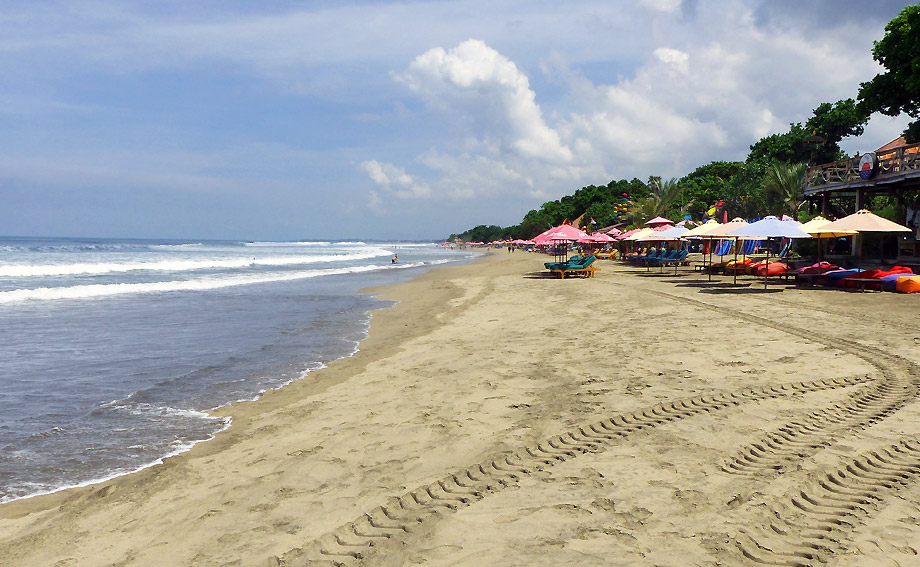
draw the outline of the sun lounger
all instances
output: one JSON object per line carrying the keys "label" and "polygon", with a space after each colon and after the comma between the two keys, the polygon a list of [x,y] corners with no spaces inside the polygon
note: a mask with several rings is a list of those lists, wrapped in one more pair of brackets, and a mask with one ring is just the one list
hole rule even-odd
{"label": "sun lounger", "polygon": [[646,265],[650,262],[655,260],[661,257],[666,254],[666,250],[662,249],[656,249],[646,255],[642,256],[635,257],[632,259],[633,263],[637,263],[642,265]]}
{"label": "sun lounger", "polygon": [[564,262],[547,262],[543,265],[548,269],[552,270],[553,269],[563,268],[573,263],[578,263],[584,260],[586,257],[578,255],[572,257],[568,260]]}
{"label": "sun lounger", "polygon": [[685,259],[690,252],[687,250],[677,250],[668,258],[664,259],[658,262],[664,265],[680,265]]}
{"label": "sun lounger", "polygon": [[551,268],[551,272],[558,274],[561,279],[565,279],[566,275],[579,274],[585,277],[594,277],[594,273],[600,269],[592,265],[598,259],[592,255],[574,263],[569,263],[565,266],[555,268]]}

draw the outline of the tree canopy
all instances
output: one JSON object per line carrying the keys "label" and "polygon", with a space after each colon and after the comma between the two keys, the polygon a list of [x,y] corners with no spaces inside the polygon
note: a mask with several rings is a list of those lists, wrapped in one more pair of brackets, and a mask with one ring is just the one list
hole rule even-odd
{"label": "tree canopy", "polygon": [[886,25],[886,35],[874,44],[872,55],[886,70],[869,81],[861,84],[858,96],[863,113],[879,112],[889,116],[897,116],[903,112],[914,119],[903,134],[909,143],[920,141],[920,5],[913,5],[903,9],[900,14]]}
{"label": "tree canopy", "polygon": [[814,109],[812,117],[807,120],[804,126],[800,123],[791,123],[789,132],[766,136],[751,146],[747,161],[806,163],[811,165],[834,162],[845,157],[838,144],[844,137],[861,135],[868,118],[864,108],[857,104],[854,99],[850,98],[832,103],[823,103]]}

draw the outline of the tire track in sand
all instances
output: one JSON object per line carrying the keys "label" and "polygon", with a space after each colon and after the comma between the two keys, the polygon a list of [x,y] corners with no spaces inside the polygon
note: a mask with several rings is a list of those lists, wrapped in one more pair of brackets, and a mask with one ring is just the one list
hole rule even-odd
{"label": "tire track in sand", "polygon": [[722,467],[723,471],[736,474],[754,474],[767,470],[781,470],[784,465],[814,454],[844,434],[852,434],[884,419],[917,397],[918,389],[915,377],[919,374],[917,366],[903,358],[851,340],[825,336],[770,319],[719,307],[688,298],[660,292],[650,292],[661,296],[743,319],[755,324],[768,327],[837,349],[860,358],[876,368],[880,374],[880,379],[850,396],[846,402],[833,404],[784,425],[745,447]]}
{"label": "tire track in sand", "polygon": [[777,519],[766,526],[752,530],[740,530],[734,544],[750,564],[801,567],[825,564],[831,556],[845,548],[844,537],[863,520],[871,516],[899,486],[915,482],[920,474],[920,439],[911,436],[892,446],[867,452],[848,462],[836,470],[825,474],[806,488],[796,490],[778,507],[771,511]]}
{"label": "tire track in sand", "polygon": [[854,386],[870,379],[862,376],[828,379],[743,389],[739,391],[696,396],[681,400],[665,402],[652,407],[618,415],[585,426],[581,426],[519,450],[495,456],[396,497],[300,548],[291,550],[280,557],[272,558],[272,564],[287,567],[309,565],[349,565],[396,545],[441,515],[469,505],[516,483],[525,476],[588,452],[598,452],[634,433],[705,412],[711,412],[751,402],[812,392]]}
{"label": "tire track in sand", "polygon": [[[525,476],[586,452],[598,452],[633,433],[704,412],[711,412],[750,402],[870,382],[870,377],[851,377],[801,382],[706,395],[662,403],[650,408],[619,415],[571,430],[531,446],[488,459],[396,497],[309,543],[270,560],[270,564],[288,567],[307,565],[347,566],[398,545],[412,534],[422,531],[441,515],[475,503],[490,494],[512,485]],[[881,375],[872,386],[854,394],[848,403],[835,405],[813,413],[787,431],[780,427],[781,438],[768,437],[772,450],[761,450],[763,443],[754,443],[726,466],[728,471],[749,473],[771,468],[810,451],[815,452],[833,440],[833,425],[841,432],[847,427],[865,427],[885,418],[917,395],[917,386],[910,376],[918,374],[916,366],[902,358],[851,340],[831,337],[754,315],[663,292],[645,290],[666,299],[686,303],[806,339],[859,357],[878,369]],[[758,553],[765,549],[754,536],[744,535],[739,539],[738,548],[748,560],[780,565],[813,565],[813,560],[821,556],[814,552],[812,541],[785,544],[792,549],[789,562],[771,563],[772,558],[763,559]],[[892,455],[914,451],[915,444],[905,444],[901,449],[877,450]],[[890,480],[877,480],[873,494],[889,486]],[[830,521],[839,527],[852,528],[851,523]],[[889,456],[900,468],[912,466]],[[875,461],[859,461],[872,469]],[[829,539],[814,545],[834,543]]]}

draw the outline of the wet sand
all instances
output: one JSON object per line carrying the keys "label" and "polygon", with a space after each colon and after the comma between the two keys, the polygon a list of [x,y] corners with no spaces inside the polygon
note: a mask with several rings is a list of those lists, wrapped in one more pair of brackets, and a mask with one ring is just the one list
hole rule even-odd
{"label": "wet sand", "polygon": [[98,485],[0,505],[0,564],[45,566],[176,565],[674,565],[806,564],[841,566],[911,565],[920,551],[920,407],[917,398],[920,322],[917,296],[774,286],[765,293],[759,280],[738,288],[688,271],[675,275],[603,262],[596,278],[559,280],[542,277],[546,256],[500,252],[468,266],[438,268],[414,281],[377,292],[401,303],[373,314],[370,335],[357,354],[263,398],[222,409],[234,425],[216,439],[150,469]]}

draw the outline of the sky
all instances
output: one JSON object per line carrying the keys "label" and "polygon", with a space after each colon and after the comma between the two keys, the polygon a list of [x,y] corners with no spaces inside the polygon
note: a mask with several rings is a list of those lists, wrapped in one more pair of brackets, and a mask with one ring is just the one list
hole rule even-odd
{"label": "sky", "polygon": [[[621,179],[678,178],[709,162],[743,160],[754,141],[808,119],[819,104],[857,96],[859,85],[883,70],[871,57],[872,42],[884,36],[884,26],[909,3],[903,1],[795,0],[341,1],[55,1],[4,0],[0,14],[0,235],[283,240],[312,239],[439,239],[481,224],[516,225],[526,212],[589,185]],[[897,137],[909,120],[875,115],[862,136],[841,144],[850,155],[873,150]]]}

